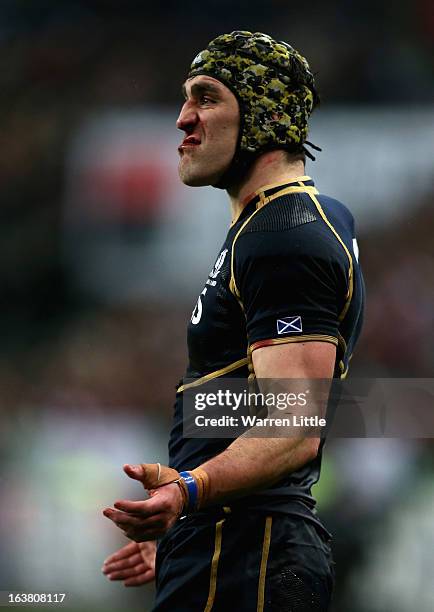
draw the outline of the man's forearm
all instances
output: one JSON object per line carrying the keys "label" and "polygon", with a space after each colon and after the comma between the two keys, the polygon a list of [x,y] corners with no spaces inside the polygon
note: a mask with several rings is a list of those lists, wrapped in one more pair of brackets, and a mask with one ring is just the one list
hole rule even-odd
{"label": "man's forearm", "polygon": [[206,506],[235,499],[271,485],[286,475],[297,470],[317,455],[320,438],[256,438],[244,436],[240,436],[223,452],[200,466],[209,476],[208,493],[202,506]]}
{"label": "man's forearm", "polygon": [[[220,454],[199,466],[206,474],[204,492],[204,498],[199,505],[203,507],[237,498],[270,486],[314,459],[317,455],[320,442],[320,428],[313,429],[307,425],[298,430],[298,436],[264,437],[263,427],[253,427],[237,438]],[[280,379],[264,377],[261,381],[260,391],[273,393],[276,397],[282,392],[294,394],[305,390],[307,381],[311,392],[309,404],[301,408],[291,407],[289,413],[280,411],[271,413],[269,417],[296,416],[323,417],[326,409],[330,384],[330,379],[326,377],[326,386],[322,378],[308,379],[303,369],[297,372],[301,379]],[[284,430],[276,426],[275,435],[281,435]],[[319,375],[330,375],[329,371],[320,371]],[[271,424],[267,431],[270,435],[274,434]],[[264,375],[269,372],[265,368]]]}

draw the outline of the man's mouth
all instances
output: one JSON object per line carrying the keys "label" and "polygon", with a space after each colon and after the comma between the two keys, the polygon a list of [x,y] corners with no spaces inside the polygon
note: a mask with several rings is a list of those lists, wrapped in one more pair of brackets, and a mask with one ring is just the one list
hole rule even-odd
{"label": "man's mouth", "polygon": [[183,140],[181,144],[178,148],[179,152],[187,148],[193,147],[201,144],[201,140],[198,137],[194,136],[188,136]]}

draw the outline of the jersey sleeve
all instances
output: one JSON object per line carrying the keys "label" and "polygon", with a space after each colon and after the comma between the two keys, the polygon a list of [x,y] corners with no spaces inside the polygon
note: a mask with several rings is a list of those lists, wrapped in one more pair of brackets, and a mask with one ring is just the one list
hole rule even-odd
{"label": "jersey sleeve", "polygon": [[348,259],[343,249],[331,232],[319,222],[310,222],[294,228],[277,231],[250,231],[240,235],[234,247],[234,265],[233,270],[235,285],[246,316],[248,343],[252,350],[264,345],[277,342],[320,340],[337,343],[340,314],[343,310],[348,296],[348,280],[349,266]]}

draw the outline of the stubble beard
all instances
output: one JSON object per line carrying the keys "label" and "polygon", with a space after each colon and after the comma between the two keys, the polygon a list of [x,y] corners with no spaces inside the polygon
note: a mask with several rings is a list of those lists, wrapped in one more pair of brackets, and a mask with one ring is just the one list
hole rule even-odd
{"label": "stubble beard", "polygon": [[205,159],[197,160],[185,158],[185,152],[179,161],[178,172],[180,179],[185,185],[193,187],[206,186],[215,184],[223,173],[224,169],[210,173],[210,163]]}

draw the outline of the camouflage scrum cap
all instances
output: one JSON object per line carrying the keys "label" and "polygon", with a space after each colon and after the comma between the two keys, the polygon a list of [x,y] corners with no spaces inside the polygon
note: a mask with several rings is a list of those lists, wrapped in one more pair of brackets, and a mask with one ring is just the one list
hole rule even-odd
{"label": "camouflage scrum cap", "polygon": [[279,148],[294,152],[306,151],[303,146],[306,141],[309,117],[319,100],[315,87],[314,78],[306,59],[287,43],[276,41],[266,34],[246,31],[235,31],[220,36],[211,41],[206,48],[197,55],[191,65],[188,78],[203,74],[214,77],[225,84],[236,96],[239,102],[241,119],[239,139],[233,164],[240,166],[241,159],[252,159],[258,154],[264,151]]}

